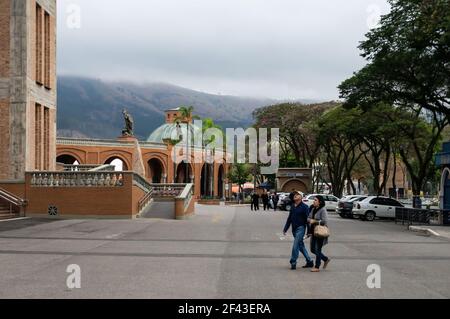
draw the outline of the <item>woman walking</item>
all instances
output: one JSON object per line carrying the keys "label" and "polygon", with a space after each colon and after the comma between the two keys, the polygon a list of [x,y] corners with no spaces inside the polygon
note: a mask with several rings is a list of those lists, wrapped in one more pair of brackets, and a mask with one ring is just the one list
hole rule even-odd
{"label": "woman walking", "polygon": [[310,212],[308,220],[309,224],[311,225],[310,230],[312,236],[311,239],[311,245],[310,249],[312,253],[316,255],[315,267],[311,269],[311,272],[319,272],[320,270],[321,261],[324,261],[323,269],[326,269],[330,260],[329,258],[322,253],[322,249],[328,242],[328,238],[317,237],[314,233],[314,228],[318,225],[327,226],[328,222],[328,216],[327,211],[325,205],[325,201],[322,196],[318,195],[314,200],[313,204],[310,208]]}

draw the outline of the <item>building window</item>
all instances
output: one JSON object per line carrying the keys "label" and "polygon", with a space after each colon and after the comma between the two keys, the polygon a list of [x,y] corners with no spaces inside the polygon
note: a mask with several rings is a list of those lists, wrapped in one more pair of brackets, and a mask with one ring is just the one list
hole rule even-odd
{"label": "building window", "polygon": [[44,86],[49,89],[50,89],[50,58],[51,54],[50,53],[50,16],[46,11],[44,14]]}
{"label": "building window", "polygon": [[49,108],[45,107],[44,110],[44,130],[43,134],[44,138],[44,146],[43,144],[44,152],[44,165],[43,169],[45,170],[49,170],[50,166],[49,158],[50,148],[49,146],[50,142],[50,134],[49,136],[50,130],[50,112]]}
{"label": "building window", "polygon": [[41,119],[42,113],[40,104],[36,104],[35,107],[35,169],[40,171],[41,167],[41,163],[42,163],[41,159],[42,133],[41,127],[42,122]]}
{"label": "building window", "polygon": [[36,57],[36,82],[41,85],[42,85],[43,81],[42,80],[42,70],[43,66],[42,63],[43,58],[42,49],[43,44],[42,33],[42,9],[40,5],[36,4],[36,18],[35,20],[36,26],[35,30],[36,34],[36,53],[35,51]]}

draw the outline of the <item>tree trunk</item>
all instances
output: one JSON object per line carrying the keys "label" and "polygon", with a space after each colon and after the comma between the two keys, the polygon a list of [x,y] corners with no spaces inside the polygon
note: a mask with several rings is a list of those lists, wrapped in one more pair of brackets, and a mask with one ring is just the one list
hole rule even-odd
{"label": "tree trunk", "polygon": [[393,175],[392,180],[393,190],[397,199],[398,199],[398,195],[396,182],[397,168],[396,154],[394,149],[393,156],[393,163],[394,167],[393,168]]}

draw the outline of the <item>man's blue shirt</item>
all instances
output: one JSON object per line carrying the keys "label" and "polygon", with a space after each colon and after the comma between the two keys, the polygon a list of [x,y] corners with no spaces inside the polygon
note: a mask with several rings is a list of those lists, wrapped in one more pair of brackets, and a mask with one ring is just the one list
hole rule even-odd
{"label": "man's blue shirt", "polygon": [[285,234],[291,225],[292,225],[292,231],[295,235],[296,230],[301,226],[307,226],[307,221],[309,214],[309,208],[305,203],[301,202],[297,207],[294,202],[292,206],[291,205],[291,209],[283,231]]}

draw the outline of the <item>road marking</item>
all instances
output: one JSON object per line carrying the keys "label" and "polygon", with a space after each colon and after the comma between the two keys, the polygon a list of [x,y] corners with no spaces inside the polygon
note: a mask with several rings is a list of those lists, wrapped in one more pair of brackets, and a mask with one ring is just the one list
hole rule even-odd
{"label": "road marking", "polygon": [[122,232],[120,233],[106,236],[107,239],[113,239],[118,237],[122,235],[123,234]]}
{"label": "road marking", "polygon": [[223,219],[222,215],[220,214],[216,214],[215,216],[214,214],[212,221],[213,223],[217,223]]}
{"label": "road marking", "polygon": [[276,236],[282,241],[288,240],[289,239],[293,237],[290,235],[286,235],[286,236],[282,233],[276,233]]}

